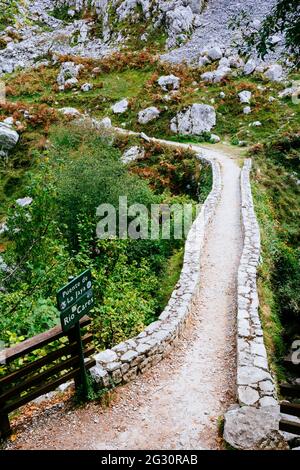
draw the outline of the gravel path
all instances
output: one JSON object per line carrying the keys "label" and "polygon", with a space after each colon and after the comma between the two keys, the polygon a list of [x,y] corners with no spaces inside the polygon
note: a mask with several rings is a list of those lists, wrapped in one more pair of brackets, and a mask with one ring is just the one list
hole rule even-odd
{"label": "gravel path", "polygon": [[45,410],[37,415],[31,423],[21,426],[14,443],[9,444],[8,448],[24,449],[218,449],[221,445],[221,440],[218,434],[218,419],[235,400],[235,354],[236,278],[242,243],[241,236],[239,178],[240,170],[234,160],[219,152],[204,149],[205,154],[211,158],[217,158],[222,165],[223,186],[221,199],[214,218],[208,230],[201,267],[202,275],[197,315],[191,319],[184,335],[170,356],[153,368],[146,374],[138,377],[135,381],[117,389],[114,393],[111,405],[107,408],[95,403],[69,412],[65,409],[57,410]]}

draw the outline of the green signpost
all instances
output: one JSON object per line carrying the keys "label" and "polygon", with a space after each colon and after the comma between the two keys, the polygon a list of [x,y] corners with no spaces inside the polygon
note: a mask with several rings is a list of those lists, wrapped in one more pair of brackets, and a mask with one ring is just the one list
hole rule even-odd
{"label": "green signpost", "polygon": [[86,270],[75,278],[70,279],[70,282],[57,292],[57,306],[60,312],[60,318],[63,331],[69,334],[69,337],[76,341],[78,345],[78,350],[80,365],[80,377],[84,395],[87,396],[88,390],[86,371],[84,362],[84,358],[79,321],[94,305],[91,274],[90,270]]}

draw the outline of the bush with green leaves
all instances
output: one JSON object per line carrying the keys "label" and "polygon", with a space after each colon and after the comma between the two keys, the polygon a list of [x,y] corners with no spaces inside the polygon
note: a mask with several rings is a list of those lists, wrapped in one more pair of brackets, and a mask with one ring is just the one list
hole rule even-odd
{"label": "bush with green leaves", "polygon": [[[181,265],[178,256],[175,261],[171,261],[182,248],[184,240],[169,239],[141,240],[111,238],[102,240],[96,237],[96,208],[102,203],[109,203],[118,208],[119,196],[126,196],[129,204],[140,203],[149,208],[152,203],[184,203],[194,201],[186,194],[174,195],[164,187],[158,191],[149,184],[149,180],[142,178],[121,162],[121,152],[116,146],[113,138],[76,126],[54,127],[50,133],[51,147],[40,156],[40,163],[27,177],[26,195],[32,198],[31,204],[21,207],[16,203],[10,208],[7,218],[8,231],[4,259],[8,266],[8,270],[0,272],[0,307],[1,311],[0,326],[0,338],[9,344],[13,339],[11,332],[15,333],[17,337],[29,337],[46,330],[59,321],[59,313],[56,308],[56,291],[67,282],[69,275],[74,276],[86,269],[91,269],[96,307],[89,313],[93,318],[93,330],[98,348],[109,347],[139,332],[156,318],[167,301],[172,289],[170,283],[161,283],[165,276],[170,276],[173,284],[177,281]],[[180,157],[181,167],[188,169],[188,174],[192,177],[199,162]],[[176,177],[182,188],[188,184],[188,176],[182,174]],[[158,165],[159,155],[153,161],[149,158],[148,165]],[[169,164],[161,149],[161,160],[165,165]],[[175,273],[168,270],[169,262],[175,269]]]}

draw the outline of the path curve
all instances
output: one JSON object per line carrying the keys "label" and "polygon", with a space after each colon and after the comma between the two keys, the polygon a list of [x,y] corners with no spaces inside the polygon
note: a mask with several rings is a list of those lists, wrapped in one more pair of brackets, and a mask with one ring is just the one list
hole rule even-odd
{"label": "path curve", "polygon": [[[240,169],[233,157],[229,157],[223,152],[202,148],[203,155],[210,159],[216,159],[220,162],[223,182],[221,198],[212,221],[208,228],[202,255],[200,293],[197,308],[197,315],[191,318],[182,338],[169,356],[145,374],[138,376],[135,381],[117,389],[110,407],[105,409],[94,403],[66,414],[62,411],[50,416],[44,415],[38,418],[39,424],[25,433],[21,432],[19,437],[11,447],[26,449],[214,449],[220,448],[220,439],[218,435],[218,420],[235,400],[236,386],[236,359],[235,355],[236,319],[236,285],[237,271],[242,248],[242,241],[240,211]],[[193,150],[199,153],[199,146],[192,146]]]}

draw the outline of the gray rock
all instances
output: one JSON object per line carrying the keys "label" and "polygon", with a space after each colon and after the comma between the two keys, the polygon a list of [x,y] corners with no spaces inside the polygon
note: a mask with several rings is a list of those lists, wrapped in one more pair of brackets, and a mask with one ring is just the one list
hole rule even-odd
{"label": "gray rock", "polygon": [[125,164],[127,164],[139,158],[143,158],[145,154],[145,152],[144,148],[137,146],[132,146],[124,152],[121,158],[121,161]]}
{"label": "gray rock", "polygon": [[77,78],[73,77],[75,78],[71,78],[66,80],[64,85],[64,89],[70,89],[74,88],[78,85],[78,81]]}
{"label": "gray rock", "polygon": [[253,405],[258,402],[258,401],[260,397],[258,392],[254,389],[248,386],[241,386],[243,387],[238,387],[238,398],[240,405]]}
{"label": "gray rock", "polygon": [[277,64],[272,64],[264,74],[264,77],[271,81],[279,82],[282,81],[283,77],[283,69],[281,65]]}
{"label": "gray rock", "polygon": [[228,58],[226,57],[222,57],[219,62],[218,68],[222,67],[226,67],[230,68],[230,62]]}
{"label": "gray rock", "polygon": [[206,72],[202,74],[201,75],[202,80],[212,83],[213,82],[215,77],[215,73],[213,71],[210,71]]}
{"label": "gray rock", "polygon": [[90,91],[91,89],[92,91],[93,86],[94,85],[90,83],[86,83],[81,86],[81,91],[86,92]]}
{"label": "gray rock", "polygon": [[149,107],[143,110],[138,113],[138,122],[141,124],[146,124],[158,118],[160,114],[160,112],[156,107],[152,106],[153,107]]}
{"label": "gray rock", "polygon": [[220,142],[221,140],[219,136],[215,134],[211,134],[210,139],[210,143],[211,143],[215,144]]}
{"label": "gray rock", "polygon": [[111,108],[113,112],[113,113],[118,114],[122,114],[126,112],[129,104],[127,99],[124,99],[114,104]]}
{"label": "gray rock", "polygon": [[71,107],[62,107],[64,108],[60,108],[59,111],[60,112],[64,115],[74,117],[78,117],[82,114],[75,108]]}
{"label": "gray rock", "polygon": [[227,96],[226,95],[224,92],[220,92],[219,97],[223,99]]}
{"label": "gray rock", "polygon": [[124,362],[130,362],[138,356],[138,352],[137,352],[133,350],[130,350],[121,356],[121,361]]}
{"label": "gray rock", "polygon": [[0,122],[0,151],[2,151],[5,153],[9,152],[10,150],[14,148],[17,143],[19,139],[19,135],[16,131],[12,129],[10,125]]}
{"label": "gray rock", "polygon": [[206,72],[201,75],[201,78],[205,81],[217,83],[228,76],[231,72],[231,71],[230,67],[224,66],[220,66],[214,71]]}
{"label": "gray rock", "polygon": [[120,369],[121,365],[122,365],[120,361],[112,361],[114,362],[110,362],[106,364],[105,363],[105,367],[108,372],[112,372],[117,370]]}
{"label": "gray rock", "polygon": [[249,91],[243,90],[245,91],[240,92],[238,95],[241,103],[249,104],[251,99],[252,93]]}
{"label": "gray rock", "polygon": [[238,368],[237,381],[238,385],[247,385],[256,384],[256,383],[266,379],[270,379],[270,375],[268,372],[261,369],[257,367],[249,366],[250,367],[244,366]]}
{"label": "gray rock", "polygon": [[184,111],[180,112],[171,120],[170,127],[171,131],[175,133],[186,135],[199,135],[204,132],[209,132],[216,123],[216,114],[214,109],[212,106],[203,104],[194,104],[188,108]]}
{"label": "gray rock", "polygon": [[237,55],[232,55],[228,57],[229,62],[230,66],[231,67],[236,68],[240,68],[244,67],[245,63],[244,63],[243,59],[242,59]]}
{"label": "gray rock", "polygon": [[259,121],[255,121],[251,123],[248,125],[251,127],[258,127],[262,126],[262,123]]}
{"label": "gray rock", "polygon": [[166,22],[169,38],[168,36],[167,45],[169,47],[174,47],[178,42],[178,40],[183,41],[187,38],[187,34],[192,31],[193,27],[194,15],[190,7],[188,6],[180,6],[172,10],[166,11]]}
{"label": "gray rock", "polygon": [[2,256],[0,256],[0,271],[7,272],[8,270],[8,266],[4,261]]}
{"label": "gray rock", "polygon": [[215,46],[211,48],[207,51],[207,56],[213,61],[217,60],[222,58],[223,54],[222,49],[221,50],[220,46]]}
{"label": "gray rock", "polygon": [[104,369],[98,364],[90,369],[89,368],[89,372],[94,382],[100,386],[101,387],[105,387],[109,386],[110,383],[109,376],[108,372]]}
{"label": "gray rock", "polygon": [[243,450],[276,449],[288,449],[288,446],[281,434],[279,432],[279,406],[274,406],[256,409],[255,407],[244,406],[242,408],[230,411],[225,414],[224,433],[223,437],[228,444],[237,449]]}
{"label": "gray rock", "polygon": [[255,71],[256,67],[257,64],[256,64],[255,60],[251,59],[250,58],[244,66],[243,71],[245,75],[249,75],[253,73]]}
{"label": "gray rock", "polygon": [[264,64],[259,64],[261,65],[256,66],[255,72],[258,73],[263,73],[265,71],[266,67]]}
{"label": "gray rock", "polygon": [[174,75],[172,73],[171,75],[163,76],[160,77],[157,82],[158,82],[159,86],[165,91],[175,90],[179,89],[180,81],[180,79]]}
{"label": "gray rock", "polygon": [[199,67],[203,67],[209,64],[210,63],[211,63],[210,59],[206,56],[203,56],[199,58],[198,65]]}
{"label": "gray rock", "polygon": [[4,118],[3,123],[6,124],[11,127],[12,126],[14,125],[14,119],[13,117],[9,117],[5,119]]}
{"label": "gray rock", "polygon": [[278,96],[281,98],[292,97],[292,96],[300,93],[300,86],[297,87],[295,86],[284,89],[283,91],[279,92]]}
{"label": "gray rock", "polygon": [[259,401],[261,407],[277,406],[278,404],[277,400],[275,398],[268,396],[263,396]]}
{"label": "gray rock", "polygon": [[112,127],[112,123],[110,118],[108,117],[103,118],[101,121],[99,121],[100,128],[101,127],[108,129]]}
{"label": "gray rock", "polygon": [[118,356],[117,355],[114,351],[108,349],[106,350],[101,352],[96,355],[95,356],[96,363],[105,364],[109,363],[110,362],[116,361],[118,360]]}
{"label": "gray rock", "polygon": [[25,198],[20,198],[16,200],[16,204],[20,206],[21,207],[25,207],[31,204],[33,200],[31,197],[23,197]]}
{"label": "gray rock", "polygon": [[272,45],[278,44],[278,43],[282,41],[283,37],[282,39],[282,36],[278,35],[273,35],[272,37],[271,35],[270,41]]}
{"label": "gray rock", "polygon": [[60,89],[64,89],[67,81],[70,87],[72,84],[77,78],[81,69],[83,68],[83,65],[79,64],[78,65],[73,62],[69,61],[67,62],[62,63],[57,79],[57,84],[62,88]]}
{"label": "gray rock", "polygon": [[230,67],[224,66],[220,66],[214,73],[213,83],[218,83],[228,76],[231,72],[231,71]]}
{"label": "gray rock", "polygon": [[68,390],[69,389],[73,388],[74,384],[75,383],[72,380],[65,383],[58,386],[57,391],[58,391],[62,393]]}
{"label": "gray rock", "polygon": [[243,108],[243,113],[246,115],[251,113],[251,107],[249,106],[247,106]]}

